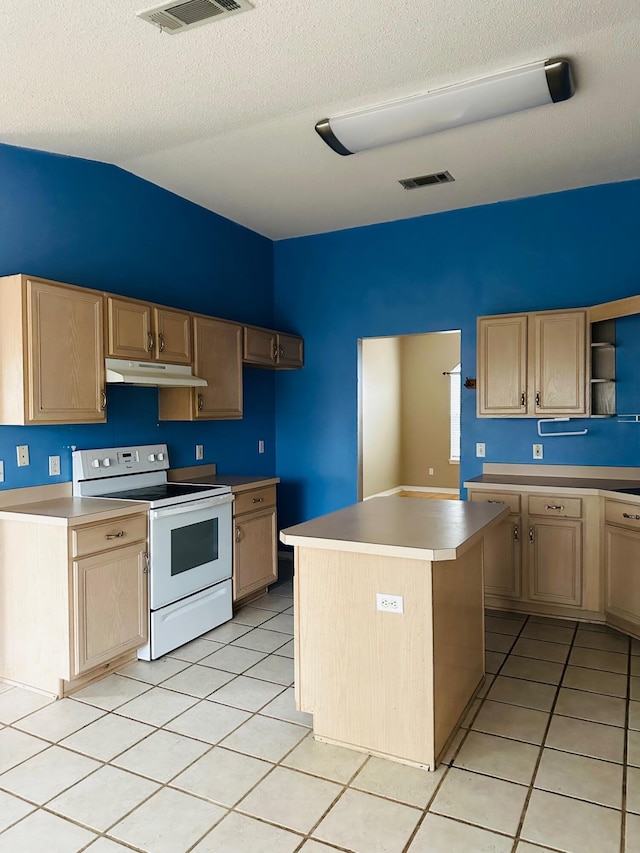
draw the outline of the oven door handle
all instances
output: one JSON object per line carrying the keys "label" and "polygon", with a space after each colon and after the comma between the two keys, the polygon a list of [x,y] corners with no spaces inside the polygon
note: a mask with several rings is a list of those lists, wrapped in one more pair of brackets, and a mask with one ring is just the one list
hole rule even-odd
{"label": "oven door handle", "polygon": [[154,509],[150,510],[150,517],[154,519],[168,517],[225,505],[233,503],[234,497],[231,493],[223,495],[186,502],[164,508]]}

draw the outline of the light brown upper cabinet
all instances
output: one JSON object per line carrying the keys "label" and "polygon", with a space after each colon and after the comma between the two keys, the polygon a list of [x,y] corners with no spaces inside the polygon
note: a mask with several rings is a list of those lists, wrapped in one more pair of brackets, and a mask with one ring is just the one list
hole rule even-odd
{"label": "light brown upper cabinet", "polygon": [[248,364],[279,369],[296,369],[303,367],[303,339],[298,336],[281,333],[267,329],[249,326],[244,326],[244,337],[243,362]]}
{"label": "light brown upper cabinet", "polygon": [[191,364],[192,354],[191,322],[190,313],[135,300],[107,295],[107,356],[142,361],[157,361],[175,364]]}
{"label": "light brown upper cabinet", "polygon": [[477,415],[481,417],[514,417],[579,416],[589,414],[589,396],[586,392],[587,374],[587,319],[585,310],[570,310],[513,315],[502,315],[478,318]]}
{"label": "light brown upper cabinet", "polygon": [[56,282],[32,278],[23,274],[0,278],[0,423],[17,425],[59,423],[84,423],[105,421],[106,400],[104,379],[103,324],[103,293]]}
{"label": "light brown upper cabinet", "polygon": [[196,375],[208,381],[208,387],[188,388],[159,388],[159,420],[183,420],[240,419],[243,413],[242,378],[242,325],[195,314],[193,319],[193,331],[194,351],[193,370]]}

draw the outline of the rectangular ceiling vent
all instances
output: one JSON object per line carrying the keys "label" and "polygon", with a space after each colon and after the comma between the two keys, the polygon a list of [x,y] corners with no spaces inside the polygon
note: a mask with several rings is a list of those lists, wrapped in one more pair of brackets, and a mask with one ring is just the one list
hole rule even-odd
{"label": "rectangular ceiling vent", "polygon": [[407,190],[438,184],[453,182],[456,179],[447,171],[443,172],[437,173],[405,179],[399,180],[399,183]]}
{"label": "rectangular ceiling vent", "polygon": [[177,2],[168,3],[137,13],[139,18],[152,24],[168,34],[174,34],[188,30],[201,25],[226,18],[237,13],[250,10],[254,8],[247,0],[186,0],[186,2]]}

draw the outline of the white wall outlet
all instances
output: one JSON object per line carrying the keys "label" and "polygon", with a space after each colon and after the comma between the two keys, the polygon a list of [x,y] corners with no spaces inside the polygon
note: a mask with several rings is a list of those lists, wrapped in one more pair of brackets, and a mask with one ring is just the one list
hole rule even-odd
{"label": "white wall outlet", "polygon": [[262,455],[265,451],[265,444],[264,440],[259,440],[258,443],[258,453]]}
{"label": "white wall outlet", "polygon": [[0,482],[4,482],[4,463],[1,459],[0,462]]}
{"label": "white wall outlet", "polygon": [[204,446],[201,444],[196,444],[195,447],[195,459],[198,460],[203,460],[204,454]]}
{"label": "white wall outlet", "polygon": [[403,614],[403,596],[384,594],[376,594],[376,609],[379,611]]}
{"label": "white wall outlet", "polygon": [[429,476],[433,476],[434,474],[434,468],[431,468],[431,466],[428,470],[428,474]]}
{"label": "white wall outlet", "polygon": [[543,444],[533,444],[533,459],[543,459]]}
{"label": "white wall outlet", "polygon": [[480,458],[484,458],[486,456],[486,452],[485,443],[476,443],[476,457]]}
{"label": "white wall outlet", "polygon": [[29,449],[28,445],[22,445],[16,446],[17,460],[17,464],[19,467],[23,466],[27,466],[30,464],[29,459]]}
{"label": "white wall outlet", "polygon": [[49,476],[60,476],[60,456],[49,456]]}

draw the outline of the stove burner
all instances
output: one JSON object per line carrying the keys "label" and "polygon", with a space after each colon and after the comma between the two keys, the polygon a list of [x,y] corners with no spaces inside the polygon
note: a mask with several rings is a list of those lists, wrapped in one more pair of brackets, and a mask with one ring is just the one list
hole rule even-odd
{"label": "stove burner", "polygon": [[178,497],[182,497],[191,494],[196,495],[201,492],[212,492],[212,486],[203,485],[167,483],[145,487],[137,489],[130,489],[118,492],[110,492],[102,497],[116,498],[126,500],[133,500],[146,501],[150,502]]}

